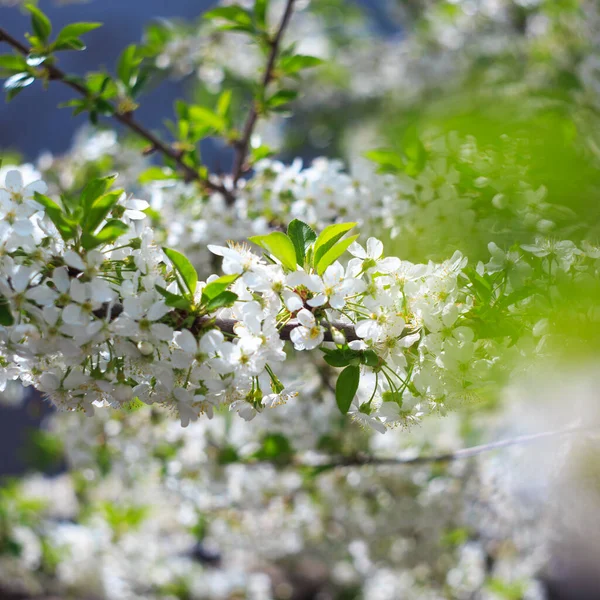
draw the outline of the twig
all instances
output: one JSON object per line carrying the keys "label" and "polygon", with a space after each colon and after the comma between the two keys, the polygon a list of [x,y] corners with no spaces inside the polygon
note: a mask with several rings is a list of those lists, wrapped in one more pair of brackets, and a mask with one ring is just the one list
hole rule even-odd
{"label": "twig", "polygon": [[[207,190],[220,193],[231,203],[232,193],[222,184],[217,184],[204,177],[194,168],[184,162],[181,153],[168,145],[134,119],[131,113],[119,113],[116,107],[111,104],[113,110],[112,115],[116,120],[135,133],[149,142],[151,148],[167,157],[176,163],[178,168],[183,174],[187,181],[196,181]],[[50,80],[60,81],[86,98],[93,98],[87,88],[71,78],[59,68],[50,64],[43,65]],[[0,40],[5,42],[18,52],[27,57],[31,50],[0,27]]]}
{"label": "twig", "polygon": [[[248,152],[249,143],[257,121],[259,114],[257,102],[254,101],[251,108],[244,126],[242,136],[235,144],[235,155],[232,173],[233,187],[235,190],[236,185],[243,173]],[[271,41],[271,47],[262,81],[262,87],[265,91],[273,77],[276,60],[279,52],[282,39],[293,12],[294,4],[295,0],[287,0],[284,13],[275,36]]]}
{"label": "twig", "polygon": [[342,457],[326,462],[315,461],[310,463],[300,462],[293,463],[294,466],[311,467],[324,471],[342,467],[381,466],[416,465],[424,464],[448,462],[469,458],[495,450],[520,445],[530,444],[548,438],[590,432],[600,432],[600,425],[582,427],[571,427],[521,436],[466,448],[450,453],[426,456],[418,456],[409,458],[391,457],[376,457],[359,454],[352,456]]}

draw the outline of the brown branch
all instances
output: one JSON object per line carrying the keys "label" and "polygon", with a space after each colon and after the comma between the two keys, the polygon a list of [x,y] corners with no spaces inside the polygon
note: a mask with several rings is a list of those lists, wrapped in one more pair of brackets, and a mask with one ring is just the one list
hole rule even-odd
{"label": "brown branch", "polygon": [[[204,177],[194,168],[184,162],[181,153],[164,142],[134,119],[131,113],[120,113],[115,106],[111,104],[113,111],[112,116],[123,125],[147,141],[151,149],[160,153],[175,162],[179,170],[184,176],[187,181],[197,181],[205,190],[221,193],[231,203],[232,193],[222,184],[217,184]],[[70,77],[59,68],[51,64],[45,64],[44,67],[49,79],[59,81],[86,98],[94,98],[88,89],[84,86]],[[0,42],[4,41],[14,49],[25,56],[29,55],[31,50],[0,27]]]}
{"label": "brown branch", "polygon": [[600,432],[600,425],[580,427],[571,427],[515,437],[461,449],[454,452],[427,456],[418,456],[409,458],[393,457],[377,457],[361,454],[344,457],[339,457],[333,460],[326,459],[322,462],[316,461],[308,463],[304,462],[294,462],[293,465],[297,467],[313,467],[322,472],[342,467],[382,466],[394,466],[415,465],[435,463],[442,463],[471,458],[484,453],[509,447],[534,443],[544,439],[582,433]]}
{"label": "brown branch", "polygon": [[[244,171],[250,140],[259,116],[259,108],[256,99],[252,104],[250,111],[243,129],[242,137],[235,144],[235,154],[232,175],[234,189]],[[276,60],[279,52],[283,36],[291,18],[293,12],[295,0],[287,0],[285,10],[275,36],[270,42],[271,47],[262,81],[262,88],[264,92],[273,78]]]}

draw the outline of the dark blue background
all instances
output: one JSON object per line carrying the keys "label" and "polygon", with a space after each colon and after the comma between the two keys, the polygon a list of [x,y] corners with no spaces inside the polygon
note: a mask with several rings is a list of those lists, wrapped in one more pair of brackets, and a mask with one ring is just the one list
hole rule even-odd
{"label": "dark blue background", "polygon": [[[82,52],[65,52],[60,55],[60,67],[68,73],[80,74],[103,67],[112,70],[121,51],[129,44],[141,40],[144,25],[153,19],[166,18],[195,19],[203,12],[215,4],[214,0],[95,0],[89,2],[62,5],[53,0],[41,0],[38,5],[51,18],[55,32],[68,23],[79,21],[96,21],[104,23],[104,27],[86,34],[87,49]],[[19,151],[27,160],[35,160],[43,149],[58,153],[69,149],[73,132],[87,120],[84,114],[74,119],[69,109],[57,109],[57,104],[73,98],[73,92],[64,86],[51,84],[46,92],[38,84],[34,84],[9,104],[0,103],[0,150],[10,149]],[[164,120],[172,115],[173,100],[182,94],[182,85],[172,82],[167,82],[144,97],[136,116],[141,122],[152,128],[159,128]],[[14,7],[0,7],[0,25],[20,40],[24,41],[23,34],[29,30],[29,18],[21,9]],[[382,7],[383,2],[376,0],[358,0],[374,17],[383,31],[390,31],[391,24],[386,20]],[[0,43],[0,52],[8,53],[8,46]]]}

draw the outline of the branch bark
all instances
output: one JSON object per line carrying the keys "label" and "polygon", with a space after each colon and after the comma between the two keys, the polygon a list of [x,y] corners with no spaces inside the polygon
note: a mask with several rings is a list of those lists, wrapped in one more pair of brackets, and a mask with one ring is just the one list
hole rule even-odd
{"label": "branch bark", "polygon": [[[324,472],[338,468],[373,466],[403,466],[450,462],[470,458],[496,450],[515,446],[531,444],[545,439],[585,433],[600,433],[600,425],[591,425],[593,426],[571,427],[515,437],[461,449],[454,452],[427,456],[417,456],[408,458],[396,457],[379,457],[360,454],[349,456],[341,456],[334,458],[324,456],[322,461],[318,459],[309,461],[295,460],[291,462],[289,466],[319,469],[319,472]],[[272,464],[272,461],[255,461],[246,463],[248,465]]]}
{"label": "branch bark", "polygon": [[[119,122],[145,140],[150,144],[153,150],[175,162],[179,171],[183,174],[187,181],[195,181],[208,191],[221,193],[231,204],[232,193],[222,184],[215,183],[200,175],[197,170],[184,162],[180,153],[176,150],[161,140],[154,134],[133,118],[132,113],[119,113],[116,107],[111,104],[113,111],[112,116]],[[85,98],[93,98],[87,88],[71,78],[59,68],[50,64],[44,66],[50,80],[56,80],[69,87]],[[0,42],[4,41],[15,50],[25,56],[29,55],[30,49],[0,27]]]}
{"label": "branch bark", "polygon": [[[241,139],[236,142],[236,149],[232,173],[233,187],[235,190],[236,185],[244,171],[249,146],[251,137],[258,119],[259,113],[257,102],[254,101],[251,108],[244,127]],[[287,0],[285,10],[274,38],[271,40],[271,49],[268,57],[262,82],[262,88],[264,92],[272,80],[277,57],[279,53],[282,39],[291,18],[293,12],[295,0]]]}

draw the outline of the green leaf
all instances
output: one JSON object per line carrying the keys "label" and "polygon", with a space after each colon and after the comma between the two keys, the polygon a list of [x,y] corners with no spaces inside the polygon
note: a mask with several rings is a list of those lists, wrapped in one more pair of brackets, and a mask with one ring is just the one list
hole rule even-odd
{"label": "green leaf", "polygon": [[206,304],[205,308],[208,312],[212,312],[218,309],[226,307],[232,306],[238,298],[237,294],[230,291],[224,291],[213,298]]}
{"label": "green leaf", "polygon": [[185,287],[180,286],[182,290],[188,297],[193,299],[197,284],[198,276],[194,267],[187,257],[175,250],[163,247],[164,254],[171,260],[175,269],[180,276]]}
{"label": "green leaf", "polygon": [[224,132],[227,128],[227,123],[224,117],[216,113],[205,107],[198,105],[193,105],[189,107],[189,120],[196,126],[204,127],[209,129],[213,129],[219,133]]}
{"label": "green leaf", "polygon": [[117,203],[122,194],[122,190],[114,190],[116,191],[109,192],[101,196],[94,201],[88,211],[84,214],[82,226],[84,232],[93,233],[107,216]]}
{"label": "green leaf", "polygon": [[349,365],[351,360],[355,358],[356,352],[351,350],[348,348],[339,348],[333,349],[325,348],[321,348],[324,354],[324,360],[331,366],[338,368],[344,367]]}
{"label": "green leaf", "polygon": [[211,300],[218,296],[223,292],[234,282],[239,278],[239,274],[232,274],[223,276],[213,281],[206,285],[203,291],[201,300],[202,304],[206,304]]}
{"label": "green leaf", "polygon": [[324,61],[321,59],[313,56],[303,55],[293,55],[289,56],[281,57],[279,68],[287,75],[293,75],[304,69],[311,68],[321,65]]}
{"label": "green leaf", "polygon": [[353,365],[349,365],[339,375],[336,385],[336,402],[339,409],[342,414],[347,414],[353,399],[357,391],[360,379],[360,367]]}
{"label": "green leaf", "polygon": [[382,148],[368,151],[363,154],[368,159],[376,163],[379,167],[379,172],[400,173],[404,168],[404,162],[403,160],[397,151],[390,149]]}
{"label": "green leaf", "polygon": [[348,248],[360,235],[354,235],[337,243],[322,255],[316,266],[317,272],[321,276],[329,266],[341,256],[345,253]]}
{"label": "green leaf", "polygon": [[254,11],[256,22],[261,29],[266,29],[267,23],[267,15],[269,3],[269,0],[255,0]]}
{"label": "green leaf", "polygon": [[52,26],[50,21],[46,15],[38,8],[32,5],[27,5],[25,8],[31,13],[31,23],[33,31],[37,37],[42,43],[46,43],[52,31]]}
{"label": "green leaf", "polygon": [[12,72],[23,72],[26,68],[26,62],[24,57],[15,55],[0,55],[0,70]]}
{"label": "green leaf", "polygon": [[146,184],[153,181],[174,179],[178,176],[170,169],[165,167],[154,166],[150,167],[144,171],[138,176],[138,180],[140,184]]}
{"label": "green leaf", "polygon": [[76,39],[85,34],[102,26],[102,23],[94,22],[80,22],[66,25],[58,34],[54,43],[55,46],[67,43],[74,39]]}
{"label": "green leaf", "polygon": [[269,433],[263,438],[261,448],[254,453],[253,457],[258,460],[276,462],[274,463],[285,464],[290,462],[294,454],[294,450],[288,438],[280,433]]}
{"label": "green leaf", "polygon": [[117,176],[116,174],[100,178],[94,179],[87,183],[82,192],[80,198],[80,204],[84,211],[85,216],[95,200],[107,193]]}
{"label": "green leaf", "polygon": [[217,102],[216,111],[217,115],[223,118],[227,117],[231,105],[232,95],[232,91],[228,89],[222,92]]}
{"label": "green leaf", "polygon": [[342,223],[328,226],[320,233],[315,242],[314,247],[314,258],[313,262],[314,266],[318,265],[322,257],[349,231],[358,224],[354,222],[352,223]]}
{"label": "green leaf", "polygon": [[296,251],[294,245],[289,237],[285,234],[278,231],[274,231],[267,235],[254,236],[249,238],[249,240],[266,250],[281,262],[283,266],[290,270],[295,270],[297,265],[296,258]]}
{"label": "green leaf", "polygon": [[0,325],[5,326],[10,326],[14,324],[14,319],[9,302],[4,296],[0,296]]}
{"label": "green leaf", "polygon": [[309,225],[297,219],[295,219],[288,224],[287,235],[291,240],[295,248],[297,264],[304,265],[307,248],[315,241],[317,237],[316,234]]}
{"label": "green leaf", "polygon": [[137,47],[135,44],[131,44],[124,49],[119,58],[117,65],[117,76],[128,88],[135,83],[135,79],[137,75],[137,69],[143,58],[137,56]]}
{"label": "green leaf", "polygon": [[101,245],[112,243],[128,231],[128,226],[124,223],[116,219],[110,219],[99,232],[94,235],[87,232],[82,235],[81,242],[84,249],[89,250]]}
{"label": "green leaf", "polygon": [[183,310],[190,310],[191,306],[190,302],[187,298],[175,294],[158,285],[155,285],[156,290],[164,297],[166,301],[165,303],[167,306]]}
{"label": "green leaf", "polygon": [[75,236],[76,229],[74,225],[68,222],[61,207],[48,197],[36,192],[34,196],[36,201],[40,204],[44,206],[45,212],[59,232],[63,240],[67,241],[71,239]]}
{"label": "green leaf", "polygon": [[250,32],[254,32],[255,30],[252,14],[237,4],[232,6],[219,7],[209,11],[204,14],[204,18],[211,20],[222,20],[230,23],[220,29],[226,29]]}
{"label": "green leaf", "polygon": [[371,350],[366,350],[361,352],[361,356],[360,357],[361,363],[366,365],[370,367],[378,367],[380,363],[380,360],[378,356],[375,351]]}
{"label": "green leaf", "polygon": [[287,89],[283,89],[276,92],[267,100],[266,105],[268,109],[272,110],[280,108],[284,106],[295,99],[298,95],[298,91],[294,90]]}

